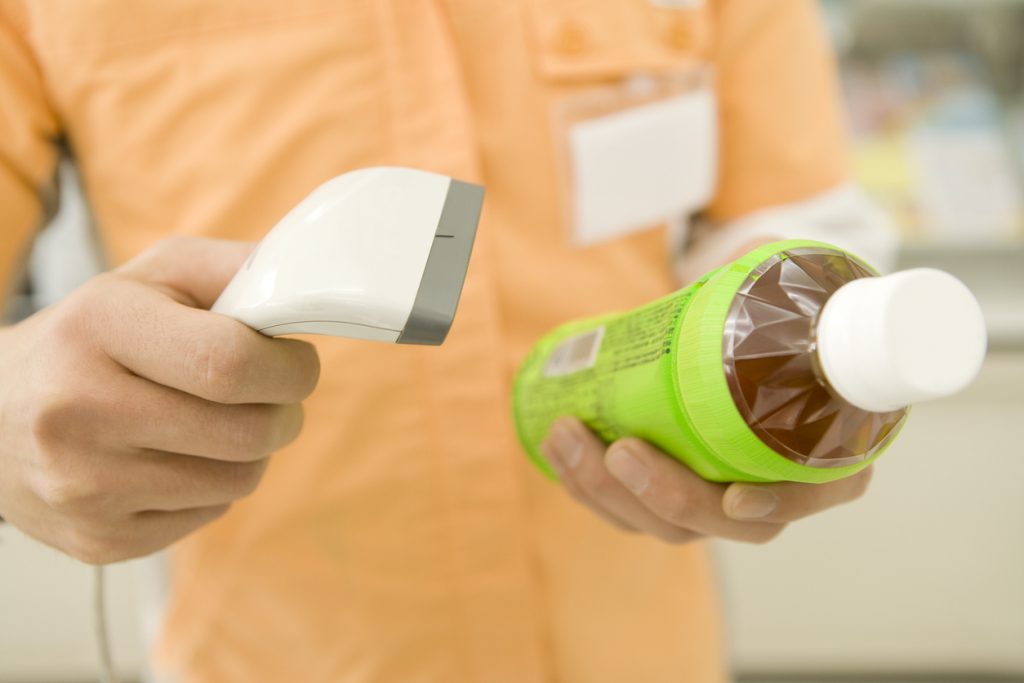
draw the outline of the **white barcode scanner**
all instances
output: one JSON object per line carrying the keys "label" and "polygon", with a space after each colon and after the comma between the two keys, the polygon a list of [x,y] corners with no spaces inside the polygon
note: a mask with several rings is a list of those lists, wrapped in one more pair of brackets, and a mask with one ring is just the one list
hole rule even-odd
{"label": "white barcode scanner", "polygon": [[378,167],[349,172],[324,183],[295,207],[265,236],[210,310],[233,317],[269,337],[290,334],[320,334],[408,344],[438,345],[443,342],[452,323],[465,278],[483,201],[483,188],[442,175],[408,168]]}

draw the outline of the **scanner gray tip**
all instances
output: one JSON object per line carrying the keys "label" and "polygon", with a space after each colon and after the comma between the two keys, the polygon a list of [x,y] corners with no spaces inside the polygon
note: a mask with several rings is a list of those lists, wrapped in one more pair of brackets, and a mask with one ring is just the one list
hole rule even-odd
{"label": "scanner gray tip", "polygon": [[410,315],[397,341],[404,344],[439,345],[444,341],[452,324],[464,283],[482,206],[485,189],[481,186],[452,179],[450,183],[433,241]]}

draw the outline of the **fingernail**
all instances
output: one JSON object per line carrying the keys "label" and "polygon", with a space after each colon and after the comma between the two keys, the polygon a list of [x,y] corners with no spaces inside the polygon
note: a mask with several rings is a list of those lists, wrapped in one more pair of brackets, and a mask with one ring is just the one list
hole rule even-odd
{"label": "fingernail", "polygon": [[738,492],[733,494],[728,512],[729,516],[736,519],[751,520],[764,518],[773,512],[778,504],[778,498],[773,492],[765,488],[750,486],[740,486]]}
{"label": "fingernail", "polygon": [[552,429],[550,440],[554,454],[564,469],[574,469],[582,459],[582,442],[572,430],[562,425],[557,425]]}
{"label": "fingernail", "polygon": [[650,474],[646,465],[623,447],[618,447],[609,453],[606,462],[607,467],[611,474],[632,492],[637,495],[641,494],[649,487]]}

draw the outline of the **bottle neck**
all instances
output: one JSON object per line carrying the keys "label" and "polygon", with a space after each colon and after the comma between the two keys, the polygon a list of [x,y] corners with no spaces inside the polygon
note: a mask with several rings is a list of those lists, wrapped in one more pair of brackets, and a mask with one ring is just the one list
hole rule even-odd
{"label": "bottle neck", "polygon": [[857,463],[871,457],[892,438],[906,414],[906,409],[877,413],[861,410],[844,399],[829,383],[818,360],[815,328],[825,303],[843,284],[875,274],[868,266],[839,250],[809,247],[778,253],[755,268],[740,288],[728,313],[723,344],[723,366],[735,405],[752,431],[768,446],[790,460],[813,467],[835,467]]}

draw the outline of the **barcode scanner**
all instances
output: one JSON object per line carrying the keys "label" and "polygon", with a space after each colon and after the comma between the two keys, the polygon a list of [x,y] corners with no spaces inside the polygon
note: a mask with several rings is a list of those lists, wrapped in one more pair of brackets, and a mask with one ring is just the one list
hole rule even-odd
{"label": "barcode scanner", "polygon": [[395,167],[374,167],[346,173],[320,185],[270,230],[210,309],[236,319],[267,336],[294,334],[320,334],[407,344],[437,345],[443,342],[452,323],[463,286],[479,220],[484,191],[481,186],[426,171]]}

